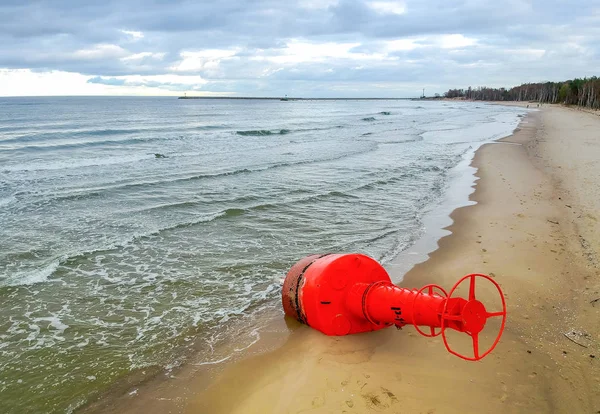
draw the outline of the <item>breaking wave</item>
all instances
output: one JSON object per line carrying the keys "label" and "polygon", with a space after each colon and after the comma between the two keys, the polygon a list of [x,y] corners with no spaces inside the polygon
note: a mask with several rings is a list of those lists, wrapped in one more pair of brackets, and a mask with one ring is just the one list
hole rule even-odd
{"label": "breaking wave", "polygon": [[281,135],[285,135],[290,133],[292,132],[288,129],[282,129],[278,130],[256,130],[240,131],[236,131],[236,134],[243,136],[260,136]]}

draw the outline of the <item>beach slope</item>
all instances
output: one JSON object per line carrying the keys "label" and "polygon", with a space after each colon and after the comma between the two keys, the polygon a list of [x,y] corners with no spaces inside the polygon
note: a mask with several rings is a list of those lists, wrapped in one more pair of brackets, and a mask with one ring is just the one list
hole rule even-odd
{"label": "beach slope", "polygon": [[[439,241],[439,248],[406,275],[401,285],[416,288],[432,282],[449,289],[463,274],[487,273],[500,284],[506,295],[509,316],[504,334],[496,350],[480,362],[467,362],[447,353],[440,338],[423,338],[410,325],[399,331],[391,328],[376,332],[331,338],[288,319],[278,318],[261,335],[261,339],[245,351],[247,357],[205,370],[183,369],[167,382],[159,381],[113,402],[89,406],[86,412],[99,412],[280,413],[463,413],[467,412],[508,413],[600,412],[600,185],[600,116],[566,108],[549,106],[528,114],[513,135],[479,148],[472,164],[477,170],[476,190],[470,198],[477,204],[454,210],[449,235]],[[500,305],[493,289],[483,284],[477,287],[477,296],[493,311]],[[468,354],[470,339],[459,333],[450,337],[452,346]],[[498,320],[490,320],[486,329],[488,345],[498,330]],[[403,275],[391,275],[396,281]]]}
{"label": "beach slope", "polygon": [[[503,288],[507,297],[509,317],[505,333],[498,347],[490,356],[478,363],[466,362],[448,354],[440,340],[423,338],[409,327],[397,332],[394,328],[374,333],[337,338],[327,337],[304,327],[294,327],[287,343],[275,351],[241,361],[228,367],[213,384],[186,404],[188,412],[290,413],[309,412],[445,412],[597,412],[600,408],[600,323],[600,304],[592,301],[599,297],[600,193],[597,181],[600,176],[600,117],[560,107],[548,107],[529,114],[512,136],[480,148],[473,162],[479,178],[475,193],[470,197],[478,204],[458,209],[452,215],[451,234],[439,241],[439,247],[426,262],[416,266],[405,277],[402,285],[412,287],[434,282],[449,288],[460,276],[475,272],[489,273]],[[493,303],[495,299],[492,290],[482,288],[483,300]]]}

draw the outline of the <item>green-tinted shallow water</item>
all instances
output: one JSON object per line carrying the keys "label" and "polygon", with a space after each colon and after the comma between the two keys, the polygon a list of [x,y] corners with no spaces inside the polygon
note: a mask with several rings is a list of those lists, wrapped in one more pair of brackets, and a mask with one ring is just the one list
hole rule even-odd
{"label": "green-tinted shallow water", "polygon": [[424,233],[421,217],[438,203],[448,183],[448,173],[474,146],[507,134],[516,126],[520,109],[464,103],[392,101],[347,101],[313,102],[176,100],[153,98],[20,98],[0,100],[0,371],[0,413],[63,412],[74,409],[135,370],[168,371],[184,361],[187,349],[197,349],[211,362],[216,349],[233,334],[240,338],[253,334],[233,328],[233,322],[279,306],[279,285],[288,268],[298,259],[312,252],[362,252],[386,263]]}

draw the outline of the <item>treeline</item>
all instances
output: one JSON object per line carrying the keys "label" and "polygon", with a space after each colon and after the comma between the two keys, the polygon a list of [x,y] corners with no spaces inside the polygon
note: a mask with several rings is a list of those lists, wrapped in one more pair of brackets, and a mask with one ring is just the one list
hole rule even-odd
{"label": "treeline", "polygon": [[563,82],[528,83],[508,89],[502,88],[491,88],[485,87],[462,89],[451,89],[443,95],[447,98],[460,98],[474,100],[499,101],[533,101],[541,103],[560,103],[570,105],[575,105],[595,109],[600,109],[600,78],[595,76],[590,78],[576,79]]}

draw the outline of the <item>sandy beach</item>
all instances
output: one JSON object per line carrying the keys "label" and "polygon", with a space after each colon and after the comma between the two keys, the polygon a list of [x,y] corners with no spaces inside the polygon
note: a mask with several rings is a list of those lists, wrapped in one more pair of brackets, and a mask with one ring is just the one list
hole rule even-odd
{"label": "sandy beach", "polygon": [[[396,413],[461,413],[470,412],[507,413],[600,412],[600,299],[600,236],[600,116],[563,107],[547,106],[528,114],[513,135],[478,149],[472,165],[478,169],[476,189],[471,199],[478,204],[454,210],[450,235],[440,240],[438,249],[406,275],[401,285],[415,288],[431,282],[449,289],[461,276],[476,272],[489,274],[499,283],[506,294],[509,315],[503,338],[493,353],[480,362],[466,362],[447,353],[440,338],[423,338],[411,327],[343,337],[328,337],[295,322],[277,319],[247,351],[245,358],[223,366],[184,368],[169,381],[156,381],[109,403],[89,406],[85,411],[224,413],[358,413],[373,412]],[[483,287],[479,292],[485,303],[498,303],[492,291]],[[497,322],[491,321],[486,328],[491,338],[498,330]],[[457,335],[455,341],[467,345],[465,336]]]}

